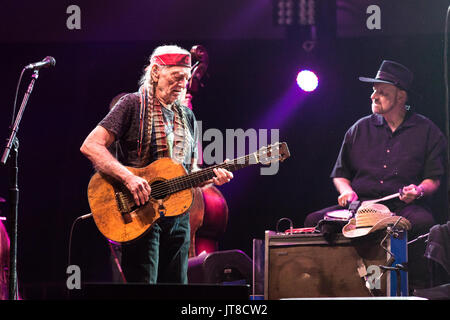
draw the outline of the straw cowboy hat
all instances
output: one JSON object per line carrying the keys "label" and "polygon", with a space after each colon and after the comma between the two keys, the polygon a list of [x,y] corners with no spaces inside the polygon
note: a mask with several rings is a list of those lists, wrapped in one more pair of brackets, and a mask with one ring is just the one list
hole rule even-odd
{"label": "straw cowboy hat", "polygon": [[411,226],[410,222],[405,218],[394,214],[384,205],[380,204],[371,204],[359,208],[356,213],[354,218],[351,219],[342,229],[342,233],[345,237],[352,238],[364,236],[370,233],[386,228],[387,226],[396,224],[396,228],[409,230]]}

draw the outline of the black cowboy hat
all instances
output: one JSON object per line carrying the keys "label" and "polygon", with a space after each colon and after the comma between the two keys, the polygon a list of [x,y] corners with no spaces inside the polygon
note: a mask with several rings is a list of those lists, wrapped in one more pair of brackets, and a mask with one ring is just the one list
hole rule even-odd
{"label": "black cowboy hat", "polygon": [[385,83],[392,84],[396,86],[402,90],[404,90],[410,93],[413,78],[413,74],[408,68],[401,64],[393,61],[388,60],[384,60],[381,65],[379,69],[375,78],[359,77],[359,80],[363,82],[378,83]]}

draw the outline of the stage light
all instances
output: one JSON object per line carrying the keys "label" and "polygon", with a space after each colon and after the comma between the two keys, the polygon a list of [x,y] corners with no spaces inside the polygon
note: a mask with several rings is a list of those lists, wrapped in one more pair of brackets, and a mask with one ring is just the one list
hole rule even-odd
{"label": "stage light", "polygon": [[304,91],[309,92],[313,91],[317,88],[318,84],[318,78],[314,72],[307,70],[303,70],[298,73],[297,78],[297,83],[300,88]]}
{"label": "stage light", "polygon": [[273,17],[275,25],[284,26],[312,26],[316,24],[316,0],[273,0]]}

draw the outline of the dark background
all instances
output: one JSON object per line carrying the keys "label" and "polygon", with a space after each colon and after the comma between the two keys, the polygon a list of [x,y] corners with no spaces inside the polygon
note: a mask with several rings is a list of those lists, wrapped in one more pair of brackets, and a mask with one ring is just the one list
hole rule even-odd
{"label": "dark background", "polygon": [[[1,5],[0,54],[2,58],[0,136],[3,142],[8,138],[15,91],[20,72],[25,65],[51,55],[57,60],[53,69],[42,69],[24,114],[19,131],[19,183],[20,193],[18,247],[18,278],[27,298],[45,297],[45,289],[33,291],[34,288],[65,281],[69,250],[69,236],[72,224],[77,217],[90,212],[86,191],[93,167],[78,151],[84,139],[106,113],[111,99],[121,92],[133,92],[150,53],[158,45],[175,43],[188,49],[199,43],[206,47],[211,59],[204,87],[194,99],[194,113],[203,123],[203,129],[280,129],[280,140],[288,143],[292,157],[281,164],[277,176],[262,176],[256,166],[237,172],[231,183],[219,187],[227,200],[229,211],[227,231],[219,241],[220,250],[239,249],[252,256],[252,238],[263,239],[265,230],[274,230],[279,218],[288,217],[300,228],[307,213],[335,203],[337,195],[329,176],[346,130],[359,118],[370,113],[371,86],[358,81],[358,76],[374,76],[383,58],[396,60],[410,67],[416,75],[414,87],[423,97],[411,101],[417,111],[432,119],[445,134],[444,24],[448,1],[318,1],[318,43],[310,53],[301,48],[308,32],[293,32],[273,24],[271,0],[231,1],[85,1],[52,3],[48,1],[20,1]],[[109,247],[91,219],[78,222],[73,229],[71,263],[81,265],[83,280],[102,281],[109,278]],[[296,87],[295,78],[300,68],[315,70],[320,80],[318,89],[312,93],[303,93]],[[368,16],[365,11],[369,4],[377,4],[381,7],[382,30],[368,30],[365,23]],[[66,7],[76,3],[81,9],[81,30],[68,30]],[[0,167],[0,196],[7,199],[10,175],[6,167]],[[437,199],[442,219],[446,221],[448,207],[444,189]],[[18,98],[17,109],[31,78],[29,71],[24,74]],[[8,216],[8,203],[1,205],[2,216]]]}

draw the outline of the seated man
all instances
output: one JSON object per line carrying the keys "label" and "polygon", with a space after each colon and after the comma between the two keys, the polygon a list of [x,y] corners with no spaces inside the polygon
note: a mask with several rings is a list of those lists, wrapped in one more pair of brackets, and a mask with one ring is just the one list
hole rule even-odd
{"label": "seated man", "polygon": [[427,198],[436,191],[445,172],[446,139],[438,127],[425,117],[416,113],[406,104],[413,77],[412,72],[401,64],[391,61],[383,61],[375,78],[360,77],[360,81],[373,83],[372,104],[372,114],[360,119],[346,132],[342,146],[331,176],[339,195],[337,205],[314,212],[308,215],[305,220],[305,227],[316,226],[327,212],[346,208],[350,202],[378,199],[402,191],[399,197],[382,203],[397,215],[405,217],[411,222],[412,228],[408,234],[409,240],[427,232],[437,222],[427,203]]}

